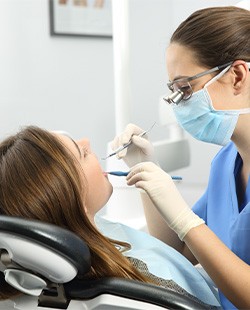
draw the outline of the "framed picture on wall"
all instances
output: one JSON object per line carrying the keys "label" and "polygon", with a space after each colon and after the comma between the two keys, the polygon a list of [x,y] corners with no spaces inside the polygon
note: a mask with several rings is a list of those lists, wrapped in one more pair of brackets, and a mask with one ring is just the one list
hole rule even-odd
{"label": "framed picture on wall", "polygon": [[105,37],[109,38],[112,37],[112,7],[111,0],[49,0],[50,18],[50,31],[51,35],[72,36],[88,36]]}

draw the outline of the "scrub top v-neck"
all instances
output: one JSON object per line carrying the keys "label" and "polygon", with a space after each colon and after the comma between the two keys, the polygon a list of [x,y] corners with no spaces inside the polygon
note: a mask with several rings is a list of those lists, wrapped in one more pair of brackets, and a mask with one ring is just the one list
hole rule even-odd
{"label": "scrub top v-neck", "polygon": [[[193,206],[193,211],[202,218],[213,232],[239,257],[248,264],[250,265],[250,186],[250,182],[249,177],[246,189],[243,195],[242,203],[239,206],[238,202],[237,191],[239,192],[239,187],[237,187],[237,183],[242,165],[242,161],[234,144],[231,142],[225,147],[221,149],[212,162],[210,175],[207,190],[198,202]],[[220,291],[220,297],[222,305],[224,309],[236,309],[226,298]]]}

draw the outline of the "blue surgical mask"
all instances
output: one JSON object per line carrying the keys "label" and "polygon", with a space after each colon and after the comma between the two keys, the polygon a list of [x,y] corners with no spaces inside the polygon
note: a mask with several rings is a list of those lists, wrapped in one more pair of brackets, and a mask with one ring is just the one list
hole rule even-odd
{"label": "blue surgical mask", "polygon": [[204,88],[194,93],[191,98],[186,101],[181,101],[180,104],[172,106],[174,113],[179,124],[189,133],[195,138],[202,141],[220,145],[224,145],[229,142],[236,126],[240,114],[250,113],[250,108],[235,110],[215,110],[212,104],[212,101],[206,87],[216,80],[220,78],[223,74],[229,70],[230,66],[228,66],[205,85]]}

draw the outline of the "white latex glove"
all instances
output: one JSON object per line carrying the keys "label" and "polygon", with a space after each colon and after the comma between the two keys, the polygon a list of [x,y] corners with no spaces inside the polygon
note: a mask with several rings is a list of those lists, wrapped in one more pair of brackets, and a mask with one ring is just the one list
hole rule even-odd
{"label": "white latex glove", "polygon": [[204,223],[204,221],[200,218],[191,210],[182,197],[176,187],[170,175],[166,173],[159,167],[153,163],[149,162],[144,162],[131,168],[130,172],[127,177],[127,185],[134,185],[138,188],[142,189],[146,192],[169,226],[172,229],[176,232],[181,240],[183,239],[190,229]]}
{"label": "white latex glove", "polygon": [[151,161],[156,162],[154,156],[154,149],[152,143],[148,139],[147,134],[142,137],[137,136],[142,133],[144,130],[137,126],[133,124],[128,124],[125,129],[120,135],[115,137],[111,144],[112,151],[132,140],[132,144],[117,154],[117,159],[123,159],[126,164],[130,167],[134,166],[138,163],[146,161]]}

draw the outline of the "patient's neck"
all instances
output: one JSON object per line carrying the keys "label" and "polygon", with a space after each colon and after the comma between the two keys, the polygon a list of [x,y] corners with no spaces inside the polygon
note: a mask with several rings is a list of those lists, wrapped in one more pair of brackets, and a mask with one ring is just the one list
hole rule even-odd
{"label": "patient's neck", "polygon": [[94,219],[95,215],[91,215],[87,214],[88,218],[92,225],[96,228],[97,227]]}

